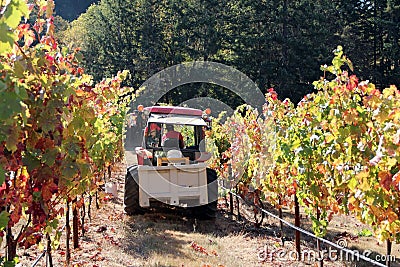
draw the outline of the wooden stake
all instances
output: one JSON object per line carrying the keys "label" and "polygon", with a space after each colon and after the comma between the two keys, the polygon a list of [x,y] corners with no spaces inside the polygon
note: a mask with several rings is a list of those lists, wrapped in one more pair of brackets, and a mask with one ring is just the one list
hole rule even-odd
{"label": "wooden stake", "polygon": [[66,206],[66,265],[69,266],[70,264],[71,255],[70,250],[70,242],[71,230],[69,222],[70,220],[70,207],[69,202],[67,199]]}
{"label": "wooden stake", "polygon": [[79,248],[79,221],[78,214],[77,201],[77,197],[72,201],[73,217],[73,243],[74,249]]}
{"label": "wooden stake", "polygon": [[[284,246],[285,236],[284,238],[283,223],[284,222],[280,221],[280,235],[282,243],[282,246]],[[280,196],[278,202],[279,206],[278,211],[278,215],[280,219],[283,219],[283,214],[281,206],[282,202]]]}
{"label": "wooden stake", "polygon": [[85,234],[85,221],[86,213],[85,200],[84,195],[83,193],[81,197],[83,202],[83,203],[81,211],[81,222],[82,232],[82,236],[86,235]]}
{"label": "wooden stake", "polygon": [[[298,199],[296,195],[294,195],[295,211],[295,225],[296,227],[300,227],[300,209]],[[298,261],[299,259],[300,261],[301,249],[300,242],[301,236],[300,231],[296,230],[295,231],[295,244],[297,255],[299,255]]]}
{"label": "wooden stake", "polygon": [[233,218],[234,212],[234,207],[233,200],[233,196],[232,192],[229,192],[229,196],[230,206],[229,204],[230,209],[230,213]]}
{"label": "wooden stake", "polygon": [[241,218],[240,209],[240,205],[238,196],[236,196],[237,208],[238,216],[237,214],[237,218],[240,222]]}
{"label": "wooden stake", "polygon": [[386,260],[386,266],[389,267],[391,266],[391,259],[392,255],[391,257],[392,249],[392,243],[388,238],[387,240],[387,245]]}
{"label": "wooden stake", "polygon": [[51,239],[49,234],[47,232],[46,236],[47,240],[47,246],[46,250],[47,258],[47,265],[45,266],[53,267],[53,264],[51,250]]}
{"label": "wooden stake", "polygon": [[[321,255],[321,242],[318,238],[317,241],[317,250],[319,255],[322,256],[324,255]],[[320,218],[320,211],[317,205],[317,220],[321,219]],[[322,267],[323,267],[323,258],[321,257],[322,258],[318,257],[320,258],[319,261],[319,266]]]}
{"label": "wooden stake", "polygon": [[89,192],[89,196],[88,211],[88,216],[90,223],[91,221],[92,218],[91,217],[91,206],[92,200],[92,196]]}

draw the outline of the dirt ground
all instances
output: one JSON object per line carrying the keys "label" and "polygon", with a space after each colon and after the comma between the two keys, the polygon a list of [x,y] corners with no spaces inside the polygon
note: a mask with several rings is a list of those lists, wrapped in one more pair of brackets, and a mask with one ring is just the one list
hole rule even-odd
{"label": "dirt ground", "polygon": [[[265,218],[262,228],[255,228],[253,224],[245,220],[238,221],[236,216],[231,216],[224,199],[220,199],[217,219],[210,221],[198,220],[188,210],[165,207],[159,207],[152,209],[144,215],[128,216],[123,213],[123,195],[125,170],[122,168],[113,174],[113,179],[118,185],[118,198],[102,197],[101,207],[97,210],[92,204],[92,220],[86,222],[85,227],[86,231],[85,235],[80,237],[80,248],[72,250],[72,266],[109,267],[134,267],[138,266],[159,267],[176,266],[180,267],[191,266],[207,267],[276,266],[318,266],[318,262],[313,258],[315,249],[315,240],[302,236],[302,251],[309,251],[301,262],[294,259],[294,231],[284,226],[285,240],[283,247],[279,234],[278,221],[272,218]],[[359,223],[353,218],[346,216],[336,216],[330,224],[327,238],[336,242],[338,238],[345,240],[347,247],[359,250],[362,254],[366,249],[371,250],[370,257],[374,259],[385,251],[385,244],[379,244],[373,237],[357,236],[361,233],[368,233],[368,228]],[[324,266],[372,266],[371,264],[342,256],[336,253],[324,261]],[[28,250],[19,252],[21,266],[31,266],[41,252],[35,247]],[[53,252],[53,258],[54,266],[65,266],[65,233],[62,234],[60,247]],[[284,218],[293,223],[293,219],[290,211],[284,211]],[[310,229],[309,220],[303,215],[302,222],[305,229]],[[392,254],[400,258],[399,245],[394,245]],[[43,257],[36,266],[46,266],[46,261]],[[398,259],[392,266],[400,266]],[[326,250],[329,246],[323,246]],[[310,258],[305,257],[311,254]]]}

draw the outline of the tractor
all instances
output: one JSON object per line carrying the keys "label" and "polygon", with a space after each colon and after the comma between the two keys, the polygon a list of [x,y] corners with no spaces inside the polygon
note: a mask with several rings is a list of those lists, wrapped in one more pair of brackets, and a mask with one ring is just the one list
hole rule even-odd
{"label": "tractor", "polygon": [[202,110],[183,107],[161,106],[144,107],[140,105],[132,115],[135,126],[141,128],[138,132],[141,132],[141,145],[135,148],[136,163],[128,167],[125,179],[124,202],[124,210],[128,215],[143,214],[150,207],[159,202],[174,206],[191,208],[198,217],[209,219],[216,218],[218,192],[217,175],[215,171],[207,167],[206,162],[212,155],[206,151],[205,138],[205,131],[209,130],[211,126],[209,116],[211,110],[207,109],[204,113]]}

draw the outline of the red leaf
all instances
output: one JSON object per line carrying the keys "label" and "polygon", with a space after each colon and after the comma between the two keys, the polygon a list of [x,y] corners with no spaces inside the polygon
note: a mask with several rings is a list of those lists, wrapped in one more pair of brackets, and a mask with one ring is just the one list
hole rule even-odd
{"label": "red leaf", "polygon": [[378,174],[379,182],[381,186],[385,189],[389,191],[390,190],[390,186],[392,181],[392,176],[390,172],[384,171],[380,171]]}
{"label": "red leaf", "polygon": [[353,91],[357,86],[358,88],[358,77],[357,79],[356,75],[351,75],[347,84],[347,89],[351,91]]}
{"label": "red leaf", "polygon": [[396,173],[392,178],[392,184],[396,189],[400,191],[400,171]]}
{"label": "red leaf", "polygon": [[52,183],[44,184],[42,187],[42,197],[44,201],[47,201],[51,199],[54,193],[56,193],[58,190],[58,186],[56,184]]}

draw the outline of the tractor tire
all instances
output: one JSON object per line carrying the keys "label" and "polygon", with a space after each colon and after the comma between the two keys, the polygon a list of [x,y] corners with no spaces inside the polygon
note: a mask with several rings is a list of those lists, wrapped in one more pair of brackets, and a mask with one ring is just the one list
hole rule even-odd
{"label": "tractor tire", "polygon": [[139,195],[138,172],[138,168],[137,164],[132,166],[128,167],[127,172],[125,179],[124,200],[124,210],[127,215],[143,214],[143,209],[140,207],[139,202]]}
{"label": "tractor tire", "polygon": [[217,214],[218,191],[217,175],[216,171],[208,168],[206,169],[207,173],[208,201],[209,203],[205,205],[196,207],[194,211],[196,216],[200,219],[212,220],[216,218]]}

